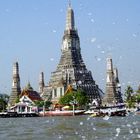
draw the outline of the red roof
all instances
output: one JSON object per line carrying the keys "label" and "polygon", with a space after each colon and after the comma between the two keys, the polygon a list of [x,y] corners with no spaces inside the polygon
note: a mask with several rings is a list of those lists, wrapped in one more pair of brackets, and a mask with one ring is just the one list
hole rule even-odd
{"label": "red roof", "polygon": [[27,90],[23,90],[21,94],[21,97],[25,95],[29,97],[32,101],[36,101],[35,100],[39,101],[43,100],[40,96],[38,92],[34,91]]}

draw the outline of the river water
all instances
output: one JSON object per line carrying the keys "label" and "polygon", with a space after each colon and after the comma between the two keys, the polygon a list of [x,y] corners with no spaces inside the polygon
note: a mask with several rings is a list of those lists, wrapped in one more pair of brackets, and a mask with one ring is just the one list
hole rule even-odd
{"label": "river water", "polygon": [[46,117],[24,118],[0,118],[0,140],[140,140],[140,115],[137,115],[131,114],[125,117],[102,117],[94,118],[87,115],[83,116],[79,116],[59,117]]}

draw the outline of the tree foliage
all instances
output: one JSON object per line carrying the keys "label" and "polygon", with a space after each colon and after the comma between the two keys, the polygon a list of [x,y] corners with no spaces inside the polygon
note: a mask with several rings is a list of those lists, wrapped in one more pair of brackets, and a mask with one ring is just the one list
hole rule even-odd
{"label": "tree foliage", "polygon": [[0,112],[6,110],[7,104],[8,104],[9,96],[10,95],[4,94],[0,94]]}
{"label": "tree foliage", "polygon": [[85,105],[88,103],[88,99],[86,93],[82,90],[78,90],[76,94],[76,99],[78,103],[80,106]]}
{"label": "tree foliage", "polygon": [[74,93],[72,92],[70,93],[65,95],[60,98],[59,103],[62,105],[68,105],[73,101]]}
{"label": "tree foliage", "polygon": [[50,101],[46,101],[45,104],[45,108],[49,108],[51,106],[52,102]]}
{"label": "tree foliage", "polygon": [[134,89],[130,86],[127,86],[126,90],[125,88],[125,98],[126,102],[130,100],[131,100],[131,99],[133,95],[132,96],[133,90]]}
{"label": "tree foliage", "polygon": [[0,112],[4,111],[5,110],[7,105],[6,101],[4,101],[1,97],[0,99]]}
{"label": "tree foliage", "polygon": [[35,105],[38,107],[43,107],[44,103],[44,101],[34,101]]}
{"label": "tree foliage", "polygon": [[73,91],[69,93],[66,94],[60,98],[59,103],[62,105],[71,105],[72,103],[80,107],[81,107],[87,104],[88,100],[88,99],[85,92],[81,90],[76,90],[78,91]]}
{"label": "tree foliage", "polygon": [[19,103],[20,101],[19,95],[17,98],[16,96],[15,103]]}
{"label": "tree foliage", "polygon": [[135,107],[136,105],[136,103],[140,103],[140,86],[138,89],[135,93],[134,95],[134,91],[132,87],[131,86],[127,86],[126,90],[125,91],[125,100],[129,108]]}
{"label": "tree foliage", "polygon": [[136,92],[140,94],[140,84]]}
{"label": "tree foliage", "polygon": [[49,101],[35,101],[35,105],[38,107],[43,107],[45,105],[46,108],[51,107],[49,106],[53,103]]}

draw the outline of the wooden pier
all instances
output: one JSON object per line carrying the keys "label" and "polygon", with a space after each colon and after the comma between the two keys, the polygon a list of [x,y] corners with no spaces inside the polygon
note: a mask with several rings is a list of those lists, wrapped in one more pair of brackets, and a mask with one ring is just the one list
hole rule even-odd
{"label": "wooden pier", "polygon": [[23,113],[11,112],[3,112],[1,113],[0,114],[0,118],[11,118],[24,117],[38,117],[39,116],[38,113],[33,113],[35,112],[30,113],[26,113],[22,112]]}

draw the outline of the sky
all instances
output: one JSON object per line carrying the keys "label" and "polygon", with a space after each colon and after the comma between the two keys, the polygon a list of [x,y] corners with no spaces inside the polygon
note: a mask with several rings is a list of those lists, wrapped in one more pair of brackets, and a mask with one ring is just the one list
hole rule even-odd
{"label": "sky", "polygon": [[[39,74],[42,70],[45,75],[45,83],[47,84],[50,78],[51,72],[55,71],[61,55],[61,46],[63,34],[65,27],[66,12],[68,5],[68,0],[0,0],[0,92],[10,94],[12,86],[12,64],[17,61],[19,62],[21,85],[22,90],[26,86],[29,80],[34,89],[38,90]],[[136,90],[140,83],[140,64],[139,66],[140,57],[140,0],[71,0],[72,6],[74,10],[76,27],[78,31],[80,39],[82,56],[88,70],[92,70],[93,78],[101,89],[105,90],[106,78],[106,59],[108,56],[112,56],[114,67],[118,67],[120,82],[122,86],[122,93],[129,84]]]}

